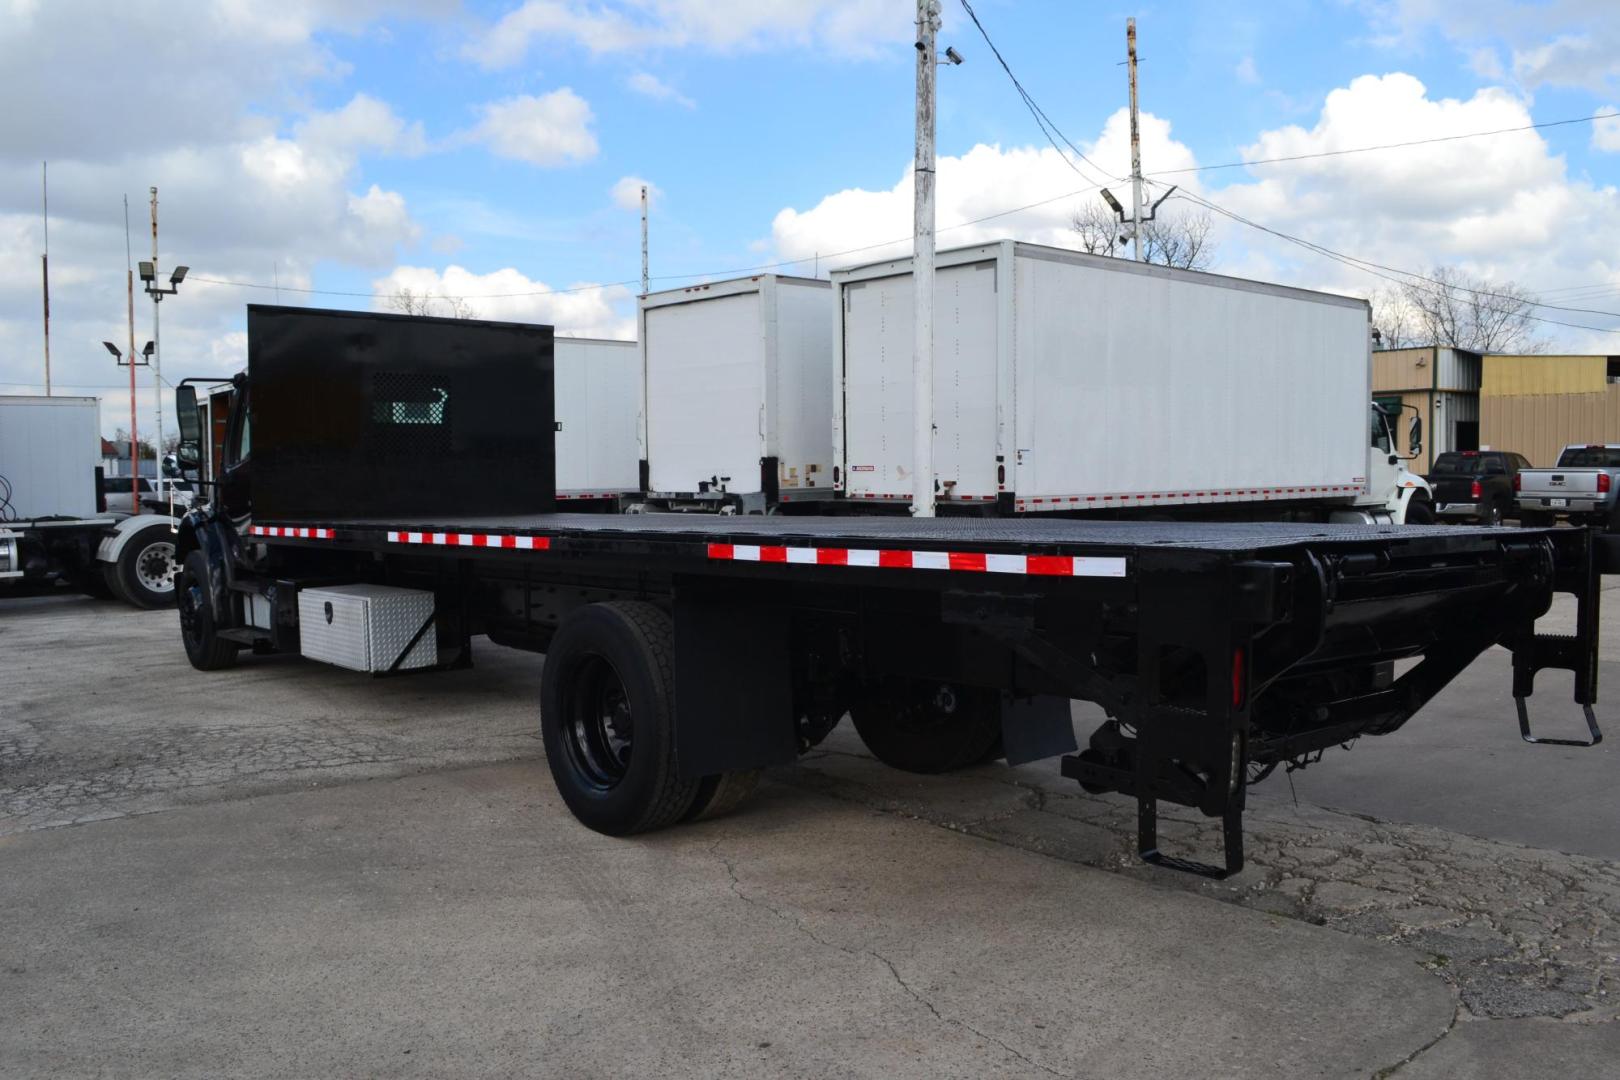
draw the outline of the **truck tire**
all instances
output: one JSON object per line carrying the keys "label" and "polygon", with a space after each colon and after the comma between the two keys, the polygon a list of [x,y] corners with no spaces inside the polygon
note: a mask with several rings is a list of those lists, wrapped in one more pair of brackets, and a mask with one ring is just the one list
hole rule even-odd
{"label": "truck tire", "polygon": [[893,680],[879,687],[875,693],[852,706],[850,714],[858,735],[876,758],[892,767],[913,773],[938,774],[980,764],[1001,755],[1001,698],[996,690],[910,680]]}
{"label": "truck tire", "polygon": [[762,775],[762,769],[748,769],[731,771],[704,778],[700,783],[695,801],[683,821],[700,821],[720,817],[731,812],[752,796],[757,789]]}
{"label": "truck tire", "polygon": [[580,823],[605,835],[622,836],[668,827],[684,819],[697,800],[702,780],[682,780],[676,773],[673,735],[674,629],[672,617],[653,605],[640,602],[605,602],[581,607],[563,621],[546,652],[541,691],[541,733],[550,771],[563,800]]}
{"label": "truck tire", "polygon": [[207,592],[208,569],[206,557],[201,551],[194,550],[187,555],[177,582],[176,589],[183,644],[189,661],[196,670],[214,671],[232,667],[236,662],[239,648],[235,643],[219,638]]}
{"label": "truck tire", "polygon": [[1432,505],[1425,499],[1413,498],[1408,505],[1404,521],[1408,525],[1434,525],[1437,520]]}
{"label": "truck tire", "polygon": [[175,601],[175,581],[181,568],[176,559],[176,538],[167,520],[140,528],[130,536],[119,554],[114,567],[118,595],[134,606],[149,609],[173,605]]}
{"label": "truck tire", "polygon": [[1500,526],[1508,513],[1509,507],[1505,500],[1498,499],[1488,502],[1480,514],[1479,523],[1488,526]]}

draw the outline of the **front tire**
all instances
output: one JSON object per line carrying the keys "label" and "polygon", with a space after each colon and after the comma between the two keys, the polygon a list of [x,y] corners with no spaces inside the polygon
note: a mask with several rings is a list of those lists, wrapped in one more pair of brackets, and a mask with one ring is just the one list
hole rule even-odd
{"label": "front tire", "polygon": [[177,599],[183,642],[188,660],[199,671],[217,671],[234,666],[238,656],[238,647],[235,643],[221,639],[218,635],[208,591],[208,566],[205,554],[195,549],[186,556],[176,587]]}
{"label": "front tire", "polygon": [[181,568],[176,559],[176,536],[167,520],[148,525],[134,532],[123,547],[114,566],[117,594],[134,606],[150,609],[173,605],[175,601],[175,582]]}
{"label": "front tire", "polygon": [[1413,498],[1408,505],[1404,520],[1406,525],[1434,525],[1436,521],[1436,516],[1432,505],[1425,499]]}
{"label": "front tire", "polygon": [[622,836],[664,828],[682,820],[694,807],[702,781],[681,779],[676,773],[673,730],[674,632],[673,619],[656,606],[640,602],[593,603],[576,611],[560,625],[546,654],[542,682],[541,731],[548,764],[561,797],[581,824],[606,835]]}
{"label": "front tire", "polygon": [[874,694],[856,703],[849,712],[857,732],[874,756],[891,767],[912,773],[939,774],[983,763],[1001,755],[1001,704],[999,692],[984,688],[899,679],[881,685]]}

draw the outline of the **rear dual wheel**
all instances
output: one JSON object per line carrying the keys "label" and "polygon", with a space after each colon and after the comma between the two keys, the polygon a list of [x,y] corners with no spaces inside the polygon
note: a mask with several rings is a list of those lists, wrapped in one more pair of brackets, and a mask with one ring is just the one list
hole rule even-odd
{"label": "rear dual wheel", "polygon": [[636,601],[589,604],[562,622],[547,652],[542,680],[541,732],[549,767],[560,794],[576,818],[591,829],[608,835],[622,836],[659,829],[684,821],[717,816],[738,806],[758,783],[759,770],[740,770],[697,779],[683,779],[676,769],[673,722],[674,630],[672,618],[656,606]]}
{"label": "rear dual wheel", "polygon": [[1002,757],[1001,698],[997,690],[920,680],[892,679],[881,683],[872,693],[851,708],[851,717],[858,734],[874,756],[889,766],[909,772],[927,774],[945,773]]}

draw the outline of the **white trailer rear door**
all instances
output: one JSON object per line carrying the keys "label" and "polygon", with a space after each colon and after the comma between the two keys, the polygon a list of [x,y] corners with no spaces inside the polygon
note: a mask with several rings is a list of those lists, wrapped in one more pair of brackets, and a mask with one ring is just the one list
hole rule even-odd
{"label": "white trailer rear door", "polygon": [[645,310],[648,455],[652,491],[689,493],[697,491],[699,482],[717,479],[733,491],[759,491],[765,372],[761,303],[758,291],[726,297],[706,298],[700,303],[663,305]]}
{"label": "white trailer rear door", "polygon": [[[912,493],[912,359],[913,343],[912,278],[910,273],[849,284],[844,289],[843,397],[846,475],[845,487],[850,497],[908,498]],[[936,273],[935,335],[935,471],[944,497],[992,499],[996,492],[997,380],[997,274],[994,260],[939,268]]]}

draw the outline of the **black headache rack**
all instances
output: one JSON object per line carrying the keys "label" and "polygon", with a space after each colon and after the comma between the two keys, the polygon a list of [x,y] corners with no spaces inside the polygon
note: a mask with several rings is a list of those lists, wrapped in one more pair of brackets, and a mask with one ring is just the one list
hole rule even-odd
{"label": "black headache rack", "polygon": [[[1002,691],[1004,744],[1011,763],[1063,754],[1061,771],[1091,792],[1117,791],[1137,798],[1141,857],[1169,867],[1222,878],[1243,867],[1241,819],[1247,787],[1277,768],[1301,768],[1332,747],[1396,730],[1487,648],[1499,643],[1513,650],[1515,696],[1526,741],[1595,745],[1599,575],[1619,566],[1610,539],[1589,531],[1424,527],[869,518],[717,519],[540,514],[528,516],[326,520],[312,527],[253,526],[253,538],[288,553],[314,547],[395,581],[452,579],[506,597],[480,623],[496,640],[519,641],[543,591],[578,588],[668,599],[679,630],[675,751],[692,775],[792,761],[807,710],[842,715],[841,681],[880,671],[955,680]],[[1158,848],[1156,821],[1159,801],[1194,807],[1224,821],[1224,865],[1210,866],[1167,855]],[[1532,737],[1525,708],[1538,670],[1571,669],[1590,740]],[[1558,591],[1577,597],[1575,635],[1536,635],[1534,624]],[[1097,702],[1109,717],[1077,754],[1067,705],[1072,697]]]}

